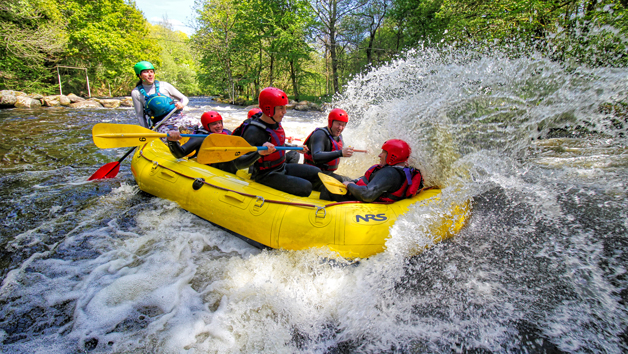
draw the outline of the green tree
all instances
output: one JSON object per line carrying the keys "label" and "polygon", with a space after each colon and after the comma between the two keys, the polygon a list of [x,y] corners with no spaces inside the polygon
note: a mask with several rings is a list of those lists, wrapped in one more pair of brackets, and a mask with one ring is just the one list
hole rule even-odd
{"label": "green tree", "polygon": [[157,73],[158,79],[168,82],[175,86],[178,90],[187,95],[199,95],[202,93],[200,89],[197,77],[197,69],[198,65],[196,56],[192,52],[190,44],[190,40],[186,34],[180,31],[174,31],[165,18],[164,21],[157,25],[150,25],[151,38],[154,38],[159,46],[161,47],[160,58],[161,65],[157,68]]}
{"label": "green tree", "polygon": [[272,48],[280,65],[282,61],[287,64],[293,94],[295,99],[299,101],[300,95],[300,85],[304,77],[309,74],[303,70],[304,63],[310,59],[310,55],[313,50],[307,41],[311,34],[310,28],[314,23],[314,18],[310,15],[308,1],[280,1],[265,2],[267,7],[274,6],[274,11],[267,13],[280,14],[280,16],[267,16],[266,18],[274,35],[272,38]]}
{"label": "green tree", "polygon": [[339,92],[339,63],[337,50],[342,46],[341,42],[343,33],[342,20],[353,15],[362,7],[366,4],[366,0],[311,0],[310,5],[318,20],[319,26],[318,25],[319,39],[324,43],[327,53],[328,51],[331,61],[331,72],[333,88],[334,93]]}
{"label": "green tree", "polygon": [[363,21],[367,37],[366,54],[367,60],[366,64],[369,65],[373,63],[373,53],[375,40],[379,30],[383,23],[391,4],[391,0],[370,0],[358,15]]}
{"label": "green tree", "polygon": [[65,46],[67,40],[64,28],[64,21],[55,1],[51,0],[5,0],[0,3],[0,89],[24,90],[34,92],[52,93],[54,81],[53,69],[54,65]]}
{"label": "green tree", "polygon": [[311,47],[307,40],[313,19],[308,12],[307,1],[303,0],[292,1],[278,0],[267,1],[258,0],[240,1],[236,2],[229,0],[209,0],[202,3],[198,12],[199,16],[197,20],[199,27],[193,39],[201,55],[202,70],[201,81],[204,85],[213,87],[227,93],[232,102],[240,95],[244,94],[248,97],[256,97],[262,84],[282,87],[291,86],[294,95],[298,98],[300,91],[300,83],[304,81],[308,74],[303,68],[305,63],[310,60]]}
{"label": "green tree", "polygon": [[197,23],[199,27],[193,38],[197,48],[201,51],[201,58],[202,70],[199,76],[201,82],[207,89],[215,91],[228,92],[231,101],[234,102],[234,88],[235,84],[232,65],[237,48],[234,44],[234,39],[237,35],[238,13],[238,6],[236,2],[231,0],[211,0],[203,3],[198,11]]}
{"label": "green tree", "polygon": [[451,41],[483,43],[492,46],[502,42],[511,43],[525,43],[545,52],[560,60],[572,58],[593,64],[626,65],[626,38],[627,25],[626,6],[611,0],[510,0],[503,1],[493,0],[482,0],[470,3],[463,0],[445,0],[437,17],[449,20],[447,39]]}
{"label": "green tree", "polygon": [[395,0],[385,27],[388,28],[386,32],[392,34],[391,48],[394,48],[396,53],[400,53],[403,49],[415,48],[420,42],[431,43],[436,43],[440,41],[449,23],[447,16],[443,15],[438,16],[440,13],[443,0]]}
{"label": "green tree", "polygon": [[61,64],[87,68],[96,94],[106,94],[110,85],[113,94],[128,94],[134,85],[136,78],[131,67],[140,60],[148,60],[157,65],[160,64],[159,55],[161,48],[150,36],[148,23],[141,12],[136,8],[134,3],[128,3],[123,0],[67,0],[61,5],[63,13],[68,22],[67,31],[69,38],[68,46]]}

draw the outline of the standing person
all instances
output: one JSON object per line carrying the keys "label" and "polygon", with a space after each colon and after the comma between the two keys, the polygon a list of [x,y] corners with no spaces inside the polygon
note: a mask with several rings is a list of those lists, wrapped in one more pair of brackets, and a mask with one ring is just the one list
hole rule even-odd
{"label": "standing person", "polygon": [[[182,147],[179,142],[181,138],[180,132],[177,130],[172,130],[168,132],[167,140],[168,146],[172,154],[177,158],[182,158],[193,153],[193,158],[197,155],[205,138],[199,137],[191,137]],[[192,134],[205,134],[209,135],[214,134],[220,134],[231,135],[231,131],[224,129],[222,116],[218,112],[212,111],[202,113],[201,120],[202,127],[197,127]],[[212,166],[231,173],[235,174],[237,170],[233,162],[229,160],[229,162],[210,164]]]}
{"label": "standing person", "polygon": [[354,181],[347,181],[343,182],[350,194],[344,195],[338,195],[330,193],[327,189],[323,188],[320,195],[320,199],[335,201],[392,202],[400,200],[414,196],[423,186],[423,180],[419,170],[408,166],[407,161],[411,153],[411,148],[405,141],[398,139],[392,139],[385,142],[382,147],[382,151],[379,155],[380,163],[372,166],[366,171],[364,176]]}
{"label": "standing person", "polygon": [[[321,183],[317,173],[321,171],[317,167],[292,163],[286,164],[285,150],[275,150],[275,146],[285,146],[285,133],[281,123],[286,112],[286,106],[288,102],[288,97],[282,90],[272,87],[267,87],[260,92],[258,101],[261,111],[243,122],[239,127],[235,129],[233,134],[242,136],[248,143],[254,146],[267,146],[268,150],[254,151],[234,160],[238,169],[246,168],[253,165],[252,178],[257,182],[284,192],[304,197],[309,196],[313,188],[318,188]],[[303,150],[308,151],[305,145]]]}
{"label": "standing person", "polygon": [[134,70],[139,79],[139,81],[131,93],[132,98],[137,118],[140,125],[146,128],[150,128],[159,122],[175,108],[179,111],[168,120],[167,124],[162,125],[157,131],[163,133],[174,128],[185,127],[192,127],[197,125],[198,121],[183,114],[181,111],[189,102],[188,98],[167,82],[155,80],[155,69],[151,62],[145,61],[141,61],[134,65]]}
{"label": "standing person", "polygon": [[353,147],[348,146],[344,146],[342,134],[349,120],[347,112],[339,108],[335,108],[328,114],[328,126],[316,128],[304,141],[304,145],[308,146],[309,152],[304,154],[304,163],[310,165],[320,168],[324,173],[332,176],[340,181],[348,180],[348,178],[334,173],[338,168],[340,161],[340,157],[351,157],[353,154]]}

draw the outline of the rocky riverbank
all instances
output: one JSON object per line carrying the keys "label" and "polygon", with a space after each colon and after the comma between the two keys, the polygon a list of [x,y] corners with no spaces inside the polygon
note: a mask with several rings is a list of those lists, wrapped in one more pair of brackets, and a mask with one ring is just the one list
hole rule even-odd
{"label": "rocky riverbank", "polygon": [[104,99],[94,98],[86,99],[73,94],[63,95],[52,95],[46,96],[39,94],[28,94],[19,91],[3,90],[0,93],[0,108],[10,108],[14,107],[19,108],[54,107],[64,106],[74,108],[117,108],[121,106],[126,107],[133,107],[132,100],[130,96],[119,99]]}
{"label": "rocky riverbank", "polygon": [[[28,94],[19,91],[5,90],[0,90],[0,108],[22,108],[55,107],[88,108],[108,108],[129,107],[133,107],[132,98],[129,96],[118,99],[110,98],[106,99],[94,98],[85,99],[74,94],[62,95],[52,95],[46,96],[39,94]],[[286,108],[301,111],[322,111],[325,109],[316,103],[306,101],[297,102],[291,99]],[[229,103],[219,98],[212,98],[219,103]],[[241,105],[245,105],[243,101]]]}

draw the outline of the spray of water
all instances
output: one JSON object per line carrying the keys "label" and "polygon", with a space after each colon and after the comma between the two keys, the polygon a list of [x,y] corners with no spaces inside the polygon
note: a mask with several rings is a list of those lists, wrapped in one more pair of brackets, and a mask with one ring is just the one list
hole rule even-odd
{"label": "spray of water", "polygon": [[[241,352],[304,353],[351,352],[541,352],[546,351],[619,353],[626,350],[626,264],[628,260],[625,128],[621,108],[628,94],[626,69],[562,65],[536,53],[514,57],[453,49],[439,51],[424,48],[354,79],[333,104],[348,111],[352,121],[344,134],[346,142],[375,152],[387,138],[402,138],[414,148],[410,163],[423,171],[427,184],[444,188],[440,202],[411,208],[391,229],[386,252],[364,260],[343,260],[321,249],[292,252],[256,249],[179,208],[176,204],[137,193],[131,178],[73,215],[77,227],[66,227],[71,212],[60,202],[50,209],[49,223],[28,229],[9,242],[12,252],[27,252],[33,245],[43,245],[7,274],[0,289],[2,349],[8,352],[44,352],[52,346],[59,352],[194,352],[237,353]],[[471,216],[464,230],[451,241],[437,242],[430,231],[433,221],[446,216],[452,205],[471,200]],[[343,160],[341,173],[356,177],[375,162],[373,154]],[[48,243],[49,231],[62,229],[68,234]]]}

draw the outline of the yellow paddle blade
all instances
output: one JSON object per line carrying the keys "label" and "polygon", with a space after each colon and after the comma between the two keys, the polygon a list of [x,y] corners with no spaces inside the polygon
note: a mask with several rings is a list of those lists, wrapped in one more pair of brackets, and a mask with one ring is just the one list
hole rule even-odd
{"label": "yellow paddle blade", "polygon": [[330,193],[341,195],[345,195],[347,193],[347,189],[345,185],[334,178],[325,174],[319,171],[318,175],[320,179]]}
{"label": "yellow paddle blade", "polygon": [[233,136],[221,134],[212,134],[203,141],[196,161],[202,164],[208,164],[231,161],[251,151],[257,151],[256,147],[250,145],[244,138],[237,136]]}
{"label": "yellow paddle blade", "polygon": [[147,142],[162,137],[166,137],[166,134],[162,133],[156,133],[149,129],[137,125],[121,124],[99,123],[93,126],[92,133],[95,145],[102,149],[124,147],[129,147],[142,145]]}

